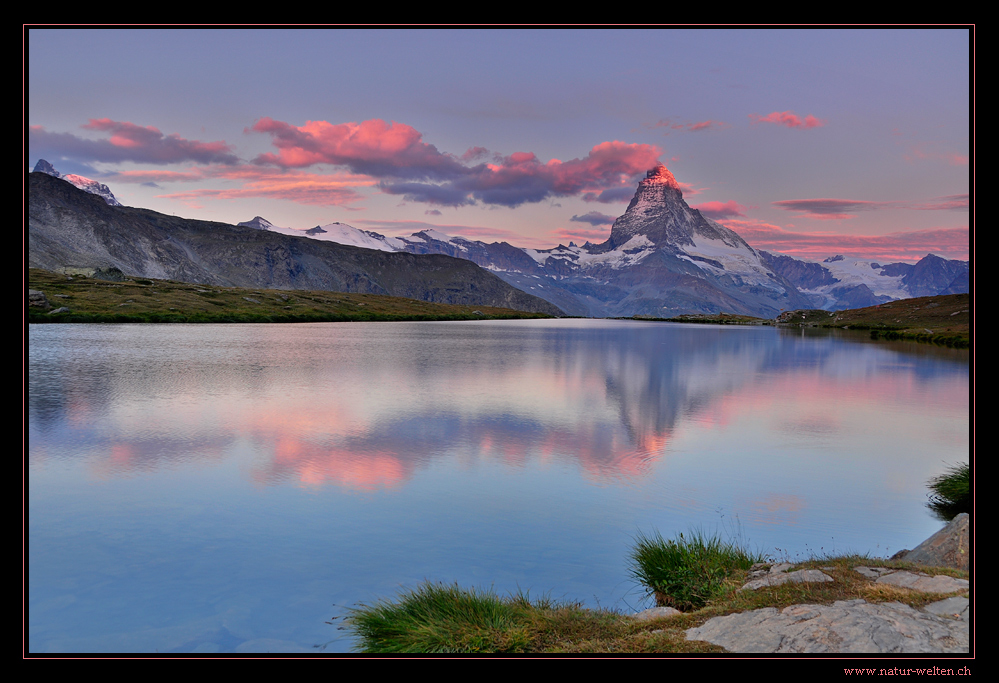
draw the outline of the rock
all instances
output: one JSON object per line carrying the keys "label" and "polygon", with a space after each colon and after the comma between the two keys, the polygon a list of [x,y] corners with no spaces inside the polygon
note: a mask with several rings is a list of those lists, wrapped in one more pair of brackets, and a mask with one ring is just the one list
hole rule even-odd
{"label": "rock", "polygon": [[970,617],[970,613],[969,606],[970,602],[967,597],[958,596],[932,603],[924,607],[924,611],[940,616],[968,621]]}
{"label": "rock", "polygon": [[672,607],[661,606],[659,607],[654,607],[635,614],[633,618],[644,621],[661,618],[669,617],[681,614],[683,613]]}
{"label": "rock", "polygon": [[121,282],[125,281],[126,278],[124,274],[119,268],[113,266],[109,266],[104,268],[96,268],[91,276],[96,279],[107,281]]}
{"label": "rock", "polygon": [[891,559],[900,559],[925,566],[935,566],[950,567],[965,570],[969,568],[970,528],[970,516],[966,513],[960,513],[942,529],[920,544],[912,550],[896,553]]}
{"label": "rock", "polygon": [[49,311],[48,315],[67,313],[71,310],[67,307],[62,307]]}
{"label": "rock", "polygon": [[37,307],[45,309],[51,308],[51,305],[48,301],[44,293],[38,290],[34,290],[28,289],[28,307]]}
{"label": "rock", "polygon": [[969,581],[965,579],[958,579],[943,575],[931,576],[926,574],[903,571],[898,571],[883,575],[876,580],[876,584],[886,584],[899,586],[922,592],[945,593],[968,590],[970,586]]}
{"label": "rock", "polygon": [[806,604],[790,606],[780,611],[774,608],[766,608],[709,619],[704,625],[686,630],[687,640],[702,640],[721,646],[732,652],[789,653],[912,653],[920,652],[965,653],[969,651],[969,623],[918,611],[901,603],[870,604],[860,598],[827,605]]}
{"label": "rock", "polygon": [[785,573],[786,572],[772,573],[752,580],[743,585],[739,590],[755,590],[763,587],[780,585],[786,583],[823,582],[830,582],[834,579],[821,571],[811,569]]}

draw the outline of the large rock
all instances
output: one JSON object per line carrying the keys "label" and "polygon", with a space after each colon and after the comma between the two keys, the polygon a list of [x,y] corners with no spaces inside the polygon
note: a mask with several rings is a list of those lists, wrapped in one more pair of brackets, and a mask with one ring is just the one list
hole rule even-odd
{"label": "large rock", "polygon": [[41,291],[28,289],[28,307],[36,307],[46,309],[50,309],[51,305],[48,301],[46,295]]}
{"label": "large rock", "polygon": [[897,552],[892,559],[900,559],[925,566],[950,567],[965,570],[969,570],[970,530],[970,516],[966,513],[960,513],[942,529],[911,550]]}
{"label": "large rock", "polygon": [[733,653],[965,653],[969,651],[969,623],[922,612],[900,603],[871,604],[861,599],[836,602],[832,605],[803,604],[790,606],[780,611],[775,608],[766,608],[709,619],[704,625],[686,630],[687,639],[706,641],[723,647]]}

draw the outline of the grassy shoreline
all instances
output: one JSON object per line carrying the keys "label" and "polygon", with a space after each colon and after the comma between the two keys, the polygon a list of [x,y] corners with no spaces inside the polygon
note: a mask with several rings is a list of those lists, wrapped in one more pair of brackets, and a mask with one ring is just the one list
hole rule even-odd
{"label": "grassy shoreline", "polygon": [[[251,289],[192,284],[176,281],[126,277],[117,282],[82,276],[71,276],[33,268],[28,272],[28,289],[44,292],[49,308],[29,305],[26,315],[28,323],[269,323],[376,321],[433,321],[546,318],[551,316],[497,307],[433,303],[390,296],[323,291]],[[65,307],[65,312],[54,312]]]}
{"label": "grassy shoreline", "polygon": [[646,316],[635,316],[627,319],[633,320],[723,325],[770,325],[780,327],[816,327],[820,328],[869,331],[872,340],[908,340],[962,349],[970,348],[970,293],[951,295],[941,295],[897,300],[869,307],[837,311],[814,309],[784,311],[775,320],[725,313],[691,314],[665,318]]}
{"label": "grassy shoreline", "polygon": [[869,331],[873,340],[905,340],[936,344],[953,348],[970,348],[971,308],[970,293],[901,299],[869,307],[832,312],[820,310],[801,310],[784,312],[772,323],[781,326],[833,328]]}
{"label": "grassy shoreline", "polygon": [[853,569],[858,566],[886,567],[968,578],[968,572],[946,568],[928,568],[901,561],[881,560],[857,555],[814,559],[794,564],[795,569],[820,569],[834,579],[828,583],[789,583],[752,590],[738,591],[748,574],[738,571],[725,578],[714,597],[701,608],[665,617],[638,620],[631,615],[608,609],[588,609],[579,603],[553,600],[546,596],[533,599],[524,592],[503,597],[488,589],[464,589],[454,584],[428,583],[401,593],[395,598],[357,607],[345,618],[345,626],[359,638],[358,651],[367,653],[548,654],[612,653],[623,654],[706,654],[727,652],[722,648],[703,641],[686,640],[686,630],[704,624],[709,618],[767,607],[781,609],[797,604],[824,604],[860,598],[872,603],[899,602],[917,608],[960,593],[927,593],[876,583]]}
{"label": "grassy shoreline", "polygon": [[[502,598],[491,589],[464,589],[460,585],[428,582],[399,594],[395,600],[384,600],[350,609],[345,624],[359,639],[358,651],[377,654],[420,653],[642,653],[666,654],[726,652],[723,648],[702,641],[688,640],[685,632],[713,617],[763,608],[783,609],[796,604],[830,604],[842,600],[863,599],[870,603],[900,602],[917,609],[937,600],[966,593],[926,593],[877,582],[867,573],[855,571],[858,566],[906,569],[967,579],[969,572],[951,568],[929,568],[898,560],[886,560],[857,555],[815,558],[793,564],[793,569],[818,569],[833,580],[820,582],[788,582],[742,589],[751,577],[758,577],[779,561],[744,546],[695,529],[666,540],[656,531],[638,534],[629,556],[631,577],[659,607],[672,608],[637,617],[614,610],[585,608],[581,603],[553,600],[547,594],[533,599],[523,591]],[[964,474],[959,467],[930,483],[933,488]]]}

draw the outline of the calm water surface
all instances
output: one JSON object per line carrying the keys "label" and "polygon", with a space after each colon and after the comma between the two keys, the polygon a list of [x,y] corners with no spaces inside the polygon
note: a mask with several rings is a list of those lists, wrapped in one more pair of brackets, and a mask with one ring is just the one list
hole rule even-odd
{"label": "calm water surface", "polygon": [[926,480],[969,456],[969,354],[921,346],[866,343],[861,339],[759,328],[584,320],[447,323],[354,323],[283,325],[45,325],[29,329],[28,628],[30,652],[343,652],[354,646],[339,620],[350,606],[391,596],[428,579],[508,591],[522,589],[625,611],[648,606],[628,575],[626,555],[634,533],[656,529],[667,536],[694,527],[743,537],[752,547],[793,559],[813,554],[855,552],[883,556],[918,543],[941,526],[926,510]]}

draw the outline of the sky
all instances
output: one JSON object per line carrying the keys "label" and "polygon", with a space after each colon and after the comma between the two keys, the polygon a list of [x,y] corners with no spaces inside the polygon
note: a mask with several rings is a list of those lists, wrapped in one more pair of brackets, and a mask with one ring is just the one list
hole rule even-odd
{"label": "sky", "polygon": [[449,235],[543,249],[561,244],[605,241],[646,171],[661,161],[674,173],[688,204],[733,229],[756,248],[816,261],[836,254],[911,263],[928,254],[969,259],[972,43],[968,28],[804,29],[231,29],[39,28],[25,30],[27,170],[43,157],[64,174],[76,173],[106,183],[122,203],[185,217],[234,223],[261,216],[278,226],[302,229],[337,222],[395,237],[432,227]]}

